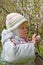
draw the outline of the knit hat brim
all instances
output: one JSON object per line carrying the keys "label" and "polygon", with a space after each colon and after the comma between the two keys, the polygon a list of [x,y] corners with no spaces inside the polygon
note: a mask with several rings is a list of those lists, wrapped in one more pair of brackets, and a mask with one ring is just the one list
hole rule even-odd
{"label": "knit hat brim", "polygon": [[7,30],[11,30],[10,31],[14,30],[23,23],[27,21],[27,19],[25,18],[23,19],[18,23],[16,25],[14,24],[15,25]]}

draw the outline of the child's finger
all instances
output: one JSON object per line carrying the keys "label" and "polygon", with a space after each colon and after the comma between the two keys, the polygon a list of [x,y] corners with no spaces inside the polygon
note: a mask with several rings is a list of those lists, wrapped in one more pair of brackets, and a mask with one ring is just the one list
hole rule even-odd
{"label": "child's finger", "polygon": [[31,37],[34,38],[36,37],[36,34],[35,34]]}

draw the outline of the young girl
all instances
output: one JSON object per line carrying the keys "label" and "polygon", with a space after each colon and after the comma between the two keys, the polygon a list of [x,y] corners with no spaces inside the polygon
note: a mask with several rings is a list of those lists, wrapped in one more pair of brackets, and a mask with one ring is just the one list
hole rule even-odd
{"label": "young girl", "polygon": [[2,35],[2,45],[3,49],[2,47],[1,59],[4,65],[34,65],[35,53],[35,46],[34,46],[36,43],[36,34],[34,34],[32,38],[32,42],[29,42],[26,34],[27,34],[27,30],[28,22],[26,18],[20,14],[18,13],[11,13],[7,15],[6,20],[6,25],[7,29],[5,30],[3,30]]}

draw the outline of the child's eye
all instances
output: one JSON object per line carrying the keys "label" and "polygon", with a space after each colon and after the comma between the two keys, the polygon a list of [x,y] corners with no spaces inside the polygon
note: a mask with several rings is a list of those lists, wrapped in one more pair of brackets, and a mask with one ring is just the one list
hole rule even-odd
{"label": "child's eye", "polygon": [[27,26],[26,29],[28,28]]}
{"label": "child's eye", "polygon": [[21,29],[24,29],[24,27],[21,27]]}

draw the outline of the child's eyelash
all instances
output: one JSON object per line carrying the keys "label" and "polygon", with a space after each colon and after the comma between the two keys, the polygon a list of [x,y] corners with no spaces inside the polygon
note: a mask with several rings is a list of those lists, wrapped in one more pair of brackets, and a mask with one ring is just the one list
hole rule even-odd
{"label": "child's eyelash", "polygon": [[26,29],[29,27],[21,27],[21,29],[27,28]]}

